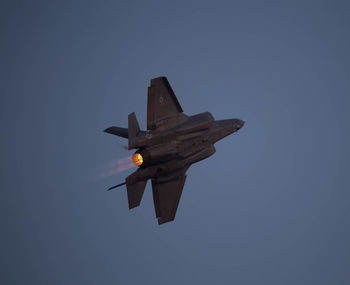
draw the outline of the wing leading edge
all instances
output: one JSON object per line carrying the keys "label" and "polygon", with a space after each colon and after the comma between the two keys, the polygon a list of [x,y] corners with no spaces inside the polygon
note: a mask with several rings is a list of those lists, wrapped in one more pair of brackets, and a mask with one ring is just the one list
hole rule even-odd
{"label": "wing leading edge", "polygon": [[166,77],[159,77],[151,80],[151,85],[148,89],[147,119],[147,130],[153,130],[157,128],[157,122],[170,117],[174,117],[181,114],[183,112],[182,108],[177,99]]}
{"label": "wing leading edge", "polygon": [[164,182],[158,179],[152,179],[152,190],[156,216],[158,219],[158,223],[161,224],[174,220],[185,182],[187,176],[184,174],[172,179]]}

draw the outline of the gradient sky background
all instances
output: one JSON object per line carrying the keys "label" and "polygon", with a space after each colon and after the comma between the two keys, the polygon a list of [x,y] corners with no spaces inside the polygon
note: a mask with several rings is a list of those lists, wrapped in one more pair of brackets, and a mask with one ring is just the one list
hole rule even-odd
{"label": "gradient sky background", "polygon": [[[349,180],[350,112],[350,5],[348,1],[158,1],[0,1],[0,47],[1,187],[0,284],[133,284],[350,284],[350,184]],[[96,180],[96,169],[132,154],[122,148],[126,140],[101,132],[111,125],[127,127],[127,115],[134,110],[143,129],[146,125],[147,88],[150,78],[167,76],[186,115],[210,110],[216,119],[240,118],[246,121],[244,128],[216,144],[217,154],[190,167],[175,222],[157,226],[149,182],[141,206],[129,212],[125,188],[106,193],[107,188],[123,181],[134,169]]]}

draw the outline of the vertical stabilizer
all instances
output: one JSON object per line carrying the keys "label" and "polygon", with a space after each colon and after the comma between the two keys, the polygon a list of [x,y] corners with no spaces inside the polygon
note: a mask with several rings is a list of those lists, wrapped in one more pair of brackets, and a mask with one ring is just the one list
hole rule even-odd
{"label": "vertical stabilizer", "polygon": [[139,133],[140,132],[140,128],[135,114],[134,112],[128,115],[128,148],[130,149],[134,148],[134,144],[133,142],[136,137]]}
{"label": "vertical stabilizer", "polygon": [[127,193],[128,199],[129,209],[131,209],[140,205],[144,191],[147,181],[148,180],[142,180],[134,184],[130,184],[126,183],[127,185]]}

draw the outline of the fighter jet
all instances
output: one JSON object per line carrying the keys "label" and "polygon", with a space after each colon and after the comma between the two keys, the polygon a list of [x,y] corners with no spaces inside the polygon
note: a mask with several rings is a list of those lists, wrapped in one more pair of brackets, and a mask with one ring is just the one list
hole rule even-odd
{"label": "fighter jet", "polygon": [[128,139],[128,150],[137,149],[132,156],[132,161],[139,168],[126,178],[124,183],[119,184],[108,189],[109,190],[126,184],[129,209],[139,206],[142,198],[147,181],[151,178],[154,206],[159,225],[174,220],[186,178],[186,172],[191,165],[208,157],[215,153],[214,143],[239,130],[244,125],[244,121],[237,119],[215,120],[210,113],[206,112],[191,116],[185,115],[166,77],[159,77],[151,80],[151,84],[148,88],[147,119],[147,131],[141,131],[134,112],[128,115],[128,128],[114,127],[106,128],[105,132]]}

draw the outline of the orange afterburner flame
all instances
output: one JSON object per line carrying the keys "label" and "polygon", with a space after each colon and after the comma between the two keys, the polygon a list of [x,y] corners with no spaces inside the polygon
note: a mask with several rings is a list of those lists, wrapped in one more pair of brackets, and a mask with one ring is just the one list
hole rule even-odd
{"label": "orange afterburner flame", "polygon": [[143,162],[143,158],[141,154],[140,153],[136,153],[132,156],[132,160],[135,165],[138,166],[142,165]]}
{"label": "orange afterburner flame", "polygon": [[114,160],[99,166],[95,169],[94,179],[100,179],[114,175],[121,172],[129,169],[135,167],[135,165],[132,160],[132,156],[128,156],[117,160]]}

